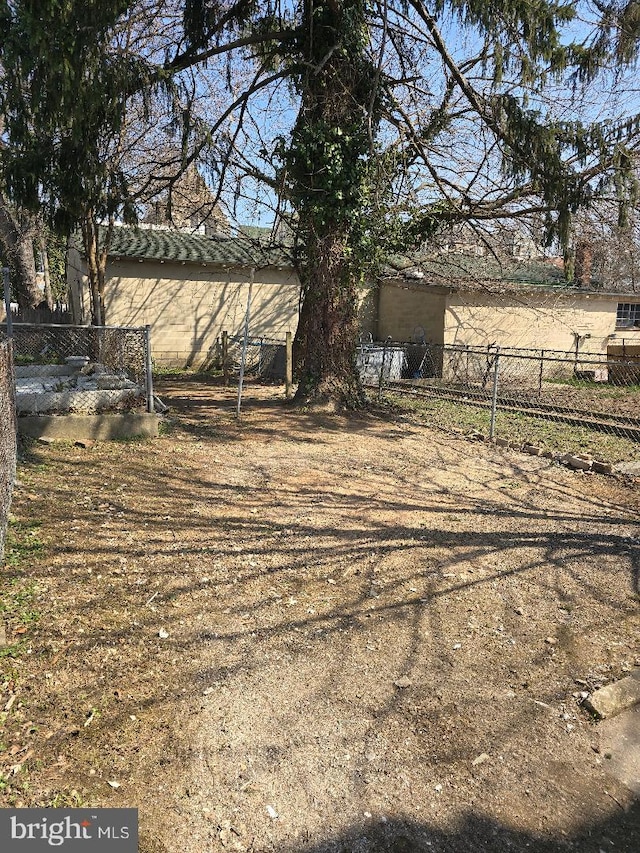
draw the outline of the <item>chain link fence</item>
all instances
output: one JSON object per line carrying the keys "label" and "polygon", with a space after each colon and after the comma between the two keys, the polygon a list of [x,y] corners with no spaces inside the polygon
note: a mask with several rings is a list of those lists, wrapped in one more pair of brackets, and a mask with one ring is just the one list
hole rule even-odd
{"label": "chain link fence", "polygon": [[14,380],[12,346],[10,341],[5,338],[4,333],[0,332],[0,564],[3,560],[6,531],[16,471],[16,427],[14,393]]}
{"label": "chain link fence", "polygon": [[134,328],[23,324],[13,323],[13,342],[16,387],[15,400],[17,415],[46,414],[121,412],[144,408],[153,412],[153,395],[149,333],[148,328]]}
{"label": "chain link fence", "polygon": [[411,402],[410,407],[427,411],[432,423],[457,430],[477,431],[492,439],[508,440],[516,444],[529,443],[540,445],[541,449],[599,450],[601,455],[620,458],[640,458],[640,357],[630,357],[626,354],[571,352],[507,348],[396,343],[390,342],[359,345],[357,361],[364,384],[377,389],[379,394],[392,392]]}
{"label": "chain link fence", "polygon": [[[246,358],[244,370],[245,374],[273,381],[284,381],[286,373],[286,341],[262,337],[249,337],[247,341]],[[231,370],[235,373],[239,373],[244,339],[242,335],[229,335],[228,340],[229,344],[228,361]]]}

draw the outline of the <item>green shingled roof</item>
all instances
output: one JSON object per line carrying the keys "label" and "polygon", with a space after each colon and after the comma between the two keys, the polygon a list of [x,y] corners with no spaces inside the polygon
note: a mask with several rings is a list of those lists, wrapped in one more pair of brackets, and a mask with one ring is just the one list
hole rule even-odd
{"label": "green shingled roof", "polygon": [[502,263],[492,257],[481,257],[458,254],[444,254],[436,257],[392,258],[386,271],[390,275],[396,274],[401,276],[411,270],[421,270],[425,280],[433,284],[450,285],[466,287],[491,283],[528,284],[568,287],[563,271],[552,264],[541,260],[520,261],[512,258],[507,259]]}
{"label": "green shingled roof", "polygon": [[118,226],[114,229],[109,258],[132,258],[202,264],[213,264],[228,267],[253,267],[262,268],[267,266],[292,267],[292,261],[286,247],[267,244],[258,240],[245,237],[208,236],[181,232],[167,229],[149,229]]}

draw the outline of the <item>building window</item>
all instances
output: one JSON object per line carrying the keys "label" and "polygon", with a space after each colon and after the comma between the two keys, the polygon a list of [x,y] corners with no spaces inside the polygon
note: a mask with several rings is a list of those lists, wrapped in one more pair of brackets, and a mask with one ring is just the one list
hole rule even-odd
{"label": "building window", "polygon": [[619,328],[640,327],[640,303],[618,303],[617,308],[616,327]]}

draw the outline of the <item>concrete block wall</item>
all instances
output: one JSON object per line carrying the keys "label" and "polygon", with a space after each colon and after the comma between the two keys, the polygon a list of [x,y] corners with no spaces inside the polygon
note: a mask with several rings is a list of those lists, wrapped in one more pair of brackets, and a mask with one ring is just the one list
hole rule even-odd
{"label": "concrete block wall", "polygon": [[[156,365],[177,366],[198,366],[209,361],[217,351],[217,341],[223,330],[231,335],[242,334],[249,290],[249,269],[224,270],[218,267],[153,261],[117,261],[108,264],[105,300],[106,321],[110,325],[151,326],[152,354]],[[298,318],[299,282],[291,270],[268,268],[255,271],[251,307],[250,336],[283,339],[287,331],[295,332]]]}
{"label": "concrete block wall", "polygon": [[360,333],[364,336],[370,336],[374,339],[378,339],[378,313],[379,285],[367,283],[359,288],[358,295],[358,320]]}
{"label": "concrete block wall", "polygon": [[445,315],[444,339],[446,344],[484,346],[493,343],[511,347],[568,351],[575,351],[576,335],[580,335],[579,350],[606,354],[611,337],[615,333],[616,313],[618,297],[589,294],[574,294],[564,295],[539,289],[538,291],[506,294],[490,294],[479,292],[461,292],[450,294]]}
{"label": "concrete block wall", "polygon": [[447,290],[443,288],[426,288],[422,285],[385,279],[380,286],[378,313],[378,338],[383,340],[390,336],[394,341],[413,341],[417,329],[424,330],[425,341],[441,345],[444,341],[444,318]]}

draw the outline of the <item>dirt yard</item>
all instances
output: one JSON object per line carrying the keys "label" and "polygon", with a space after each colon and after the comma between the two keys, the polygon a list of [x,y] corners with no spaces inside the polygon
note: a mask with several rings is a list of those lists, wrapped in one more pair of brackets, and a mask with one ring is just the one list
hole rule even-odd
{"label": "dirt yard", "polygon": [[90,448],[35,444],[26,453],[13,506],[15,536],[24,555],[4,568],[7,643],[18,644],[16,655],[1,658],[2,804],[132,806],[140,808],[141,853],[305,853],[559,851],[639,853],[640,810],[630,791],[609,775],[597,725],[580,705],[582,695],[640,666],[640,490],[615,479],[569,472],[548,461],[434,432],[396,413],[340,417],[294,412],[282,405],[281,389],[249,388],[242,421],[234,419],[235,392],[193,381],[165,380],[158,393],[172,406],[169,429],[155,442],[100,443]]}

